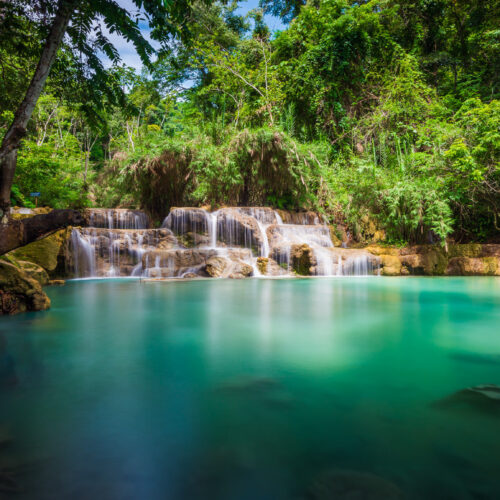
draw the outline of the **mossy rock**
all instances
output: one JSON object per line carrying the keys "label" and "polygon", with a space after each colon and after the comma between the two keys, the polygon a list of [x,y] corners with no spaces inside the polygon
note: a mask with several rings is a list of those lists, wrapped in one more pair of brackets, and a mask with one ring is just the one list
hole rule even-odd
{"label": "mossy rock", "polygon": [[477,243],[472,243],[468,244],[464,244],[450,245],[448,251],[450,258],[459,257],[466,257],[471,258],[480,256],[482,251],[482,245]]}
{"label": "mossy rock", "polygon": [[394,255],[380,255],[380,262],[382,269],[380,274],[387,276],[397,276],[402,274],[402,265],[399,257]]}
{"label": "mossy rock", "polygon": [[393,256],[398,256],[400,253],[400,249],[396,247],[389,246],[383,245],[372,244],[368,246],[363,247],[366,251],[374,255],[380,256],[384,255]]}
{"label": "mossy rock", "polygon": [[22,261],[18,261],[20,269],[30,277],[37,281],[43,286],[48,284],[50,280],[48,273],[40,266],[32,262]]}
{"label": "mossy rock", "polygon": [[330,233],[330,237],[334,246],[339,248],[342,244],[342,238],[341,240],[342,235],[335,225],[330,225],[329,228]]}
{"label": "mossy rock", "polygon": [[450,260],[446,272],[449,275],[467,276],[482,275],[493,276],[499,274],[500,269],[498,259],[494,257],[471,258],[467,257],[455,257]]}
{"label": "mossy rock", "polygon": [[313,265],[313,253],[311,248],[306,244],[299,245],[293,245],[291,253],[291,259],[292,267],[296,274],[304,276],[308,276],[311,275],[311,268]]}
{"label": "mossy rock", "polygon": [[63,253],[63,247],[66,241],[67,235],[67,229],[62,229],[42,239],[36,241],[9,253],[18,261],[26,261],[34,263],[43,268],[50,273],[57,269],[59,262],[59,258]]}
{"label": "mossy rock", "polygon": [[269,261],[269,259],[265,257],[258,257],[257,260],[257,267],[259,271],[262,275],[266,275]]}
{"label": "mossy rock", "polygon": [[419,275],[444,275],[448,265],[448,257],[443,247],[435,245],[421,245],[414,247],[409,247],[402,249],[401,263],[409,270],[410,274]]}
{"label": "mossy rock", "polygon": [[0,259],[0,314],[14,314],[27,311],[38,311],[50,308],[50,300],[42,290],[40,283],[31,277],[21,269],[5,259]]}

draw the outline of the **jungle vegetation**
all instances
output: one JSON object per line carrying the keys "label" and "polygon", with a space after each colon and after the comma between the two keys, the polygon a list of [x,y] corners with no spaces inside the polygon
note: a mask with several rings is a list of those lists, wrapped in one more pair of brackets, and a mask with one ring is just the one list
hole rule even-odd
{"label": "jungle vegetation", "polygon": [[[73,1],[72,17],[17,152],[17,165],[10,196],[12,205],[33,206],[30,192],[41,191],[40,203],[58,208],[92,206],[143,208],[159,220],[174,205],[268,205],[281,208],[318,210],[330,221],[344,221],[360,241],[370,241],[375,227],[384,230],[390,243],[500,240],[500,2],[475,0],[308,0],[261,0],[260,8],[240,16],[237,2],[137,2],[137,17],[114,6],[114,0]],[[7,133],[32,78],[59,2],[32,3],[20,0],[3,5],[0,17],[0,137]],[[125,66],[105,33],[116,31],[132,41],[145,63],[142,73]],[[286,24],[282,31],[270,32],[263,14],[279,15]],[[149,20],[154,47],[141,36],[142,17]],[[113,63],[105,69],[98,54],[105,54]]]}

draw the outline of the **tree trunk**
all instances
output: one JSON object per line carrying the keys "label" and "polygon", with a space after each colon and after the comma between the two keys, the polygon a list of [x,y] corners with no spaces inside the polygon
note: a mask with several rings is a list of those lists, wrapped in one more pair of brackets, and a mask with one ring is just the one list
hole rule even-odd
{"label": "tree trunk", "polygon": [[69,225],[79,226],[84,224],[84,219],[81,213],[75,210],[68,209],[66,210],[54,210],[46,214],[42,214],[19,220],[15,220],[11,219],[7,224],[0,224],[0,255],[37,240]]}
{"label": "tree trunk", "polygon": [[[17,150],[13,150],[4,157],[3,161],[0,165],[0,200],[8,200],[10,205],[11,188],[14,176],[17,160]],[[0,219],[2,219],[3,214],[2,209],[6,210],[0,203]],[[9,212],[5,212],[6,214]]]}
{"label": "tree trunk", "polygon": [[17,153],[20,143],[26,132],[26,128],[38,99],[44,87],[47,78],[65,33],[74,7],[78,0],[59,0],[57,12],[36,69],[25,96],[14,116],[13,122],[4,137],[0,149],[0,218],[2,222],[6,222],[6,216],[10,207],[10,194],[16,166]]}

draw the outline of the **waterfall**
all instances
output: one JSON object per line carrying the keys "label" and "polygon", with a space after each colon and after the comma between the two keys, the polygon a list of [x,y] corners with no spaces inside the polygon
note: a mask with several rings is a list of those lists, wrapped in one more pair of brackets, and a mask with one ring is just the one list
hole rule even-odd
{"label": "waterfall", "polygon": [[357,255],[348,257],[342,267],[342,275],[349,276],[368,276],[373,275],[375,271],[378,271],[379,266],[378,261],[374,261],[367,256],[369,255]]}
{"label": "waterfall", "polygon": [[[160,229],[149,229],[150,223],[145,213],[136,210],[114,209],[88,209],[88,222],[90,227],[75,228],[71,236],[73,272],[75,277],[97,277],[140,276],[152,278],[207,276],[207,264],[213,257],[219,257],[212,265],[226,266],[225,276],[247,264],[252,267],[254,276],[269,275],[294,275],[295,271],[320,276],[364,276],[376,274],[378,263],[372,255],[362,251],[337,248],[332,243],[329,226],[320,222],[318,215],[311,212],[299,212],[279,211],[266,207],[226,207],[212,212],[199,208],[172,208]],[[246,266],[245,276],[251,273]]]}
{"label": "waterfall", "polygon": [[208,222],[208,230],[210,239],[210,243],[209,244],[210,248],[216,248],[217,246],[217,214],[216,212],[214,213],[209,213],[207,214]]}
{"label": "waterfall", "polygon": [[73,258],[74,272],[76,277],[95,276],[95,249],[94,242],[89,239],[84,238],[78,230],[73,230],[71,236],[71,243],[73,250]]}
{"label": "waterfall", "polygon": [[89,226],[97,228],[118,229],[146,229],[149,225],[149,220],[146,214],[138,210],[118,209],[89,209]]}

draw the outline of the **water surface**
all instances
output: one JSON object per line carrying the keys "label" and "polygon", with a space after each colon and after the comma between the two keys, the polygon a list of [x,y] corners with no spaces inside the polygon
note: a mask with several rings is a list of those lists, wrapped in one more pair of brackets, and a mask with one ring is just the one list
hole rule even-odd
{"label": "water surface", "polygon": [[50,311],[0,319],[0,436],[12,439],[0,446],[0,469],[10,465],[23,492],[16,498],[129,499],[310,499],[324,471],[347,470],[373,474],[394,484],[408,498],[500,498],[500,414],[470,407],[435,408],[433,403],[464,387],[487,383],[500,384],[500,281],[492,278],[327,278],[286,280],[218,280],[152,283],[116,280],[74,282],[48,290],[53,306]]}

